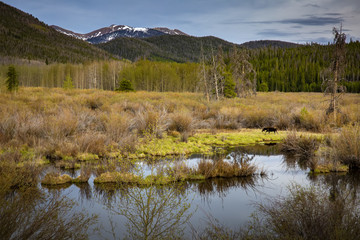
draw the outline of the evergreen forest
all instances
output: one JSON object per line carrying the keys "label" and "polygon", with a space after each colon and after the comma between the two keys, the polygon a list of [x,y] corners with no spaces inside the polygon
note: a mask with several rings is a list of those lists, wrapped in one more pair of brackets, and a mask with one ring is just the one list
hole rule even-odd
{"label": "evergreen forest", "polygon": [[[181,92],[204,92],[204,86],[201,76],[201,62],[191,62],[181,63],[173,61],[152,61],[141,58],[134,62],[126,60],[106,60],[75,64],[53,63],[46,65],[45,63],[15,64],[20,86],[61,87],[68,74],[70,74],[76,88],[93,88],[111,90],[118,88],[121,80],[126,79],[130,81],[135,90],[157,91],[164,92],[170,91]],[[251,63],[256,73],[256,91],[308,92],[322,92],[323,73],[331,66],[333,51],[333,45],[324,45],[312,44],[288,48],[274,47],[270,46],[262,48],[248,49],[240,48],[239,52],[247,56],[247,60]],[[346,65],[342,83],[346,88],[347,93],[360,93],[360,43],[351,41],[346,46]],[[8,65],[3,63],[0,67],[0,81],[5,83]],[[231,63],[231,49],[225,48],[222,58],[225,64]],[[211,56],[204,54],[204,62],[207,69],[211,68]],[[212,49],[213,56],[217,54],[217,49]],[[223,75],[229,74],[223,71]]]}

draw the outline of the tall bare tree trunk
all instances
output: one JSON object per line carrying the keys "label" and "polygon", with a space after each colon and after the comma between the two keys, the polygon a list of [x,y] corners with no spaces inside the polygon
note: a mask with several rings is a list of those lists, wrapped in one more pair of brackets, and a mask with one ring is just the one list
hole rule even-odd
{"label": "tall bare tree trunk", "polygon": [[209,93],[209,87],[207,82],[206,73],[205,63],[203,60],[202,64],[203,78],[203,79],[205,87],[205,91],[207,102],[211,101],[210,100]]}
{"label": "tall bare tree trunk", "polygon": [[335,64],[334,79],[334,83],[332,95],[332,101],[331,99],[332,103],[331,102],[333,110],[334,124],[336,121],[336,110],[337,112],[336,105],[336,97],[338,86],[337,87],[338,83],[338,62],[337,60]]}
{"label": "tall bare tree trunk", "polygon": [[214,72],[213,70],[214,78],[214,83],[216,95],[216,100],[219,100],[219,93],[218,84],[218,80],[217,76],[216,67],[215,58],[213,54],[212,53],[213,64]]}

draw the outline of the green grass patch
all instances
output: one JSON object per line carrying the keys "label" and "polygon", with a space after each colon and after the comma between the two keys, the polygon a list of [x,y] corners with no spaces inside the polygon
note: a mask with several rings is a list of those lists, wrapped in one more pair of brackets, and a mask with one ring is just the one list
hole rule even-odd
{"label": "green grass patch", "polygon": [[339,164],[335,165],[331,164],[322,164],[318,166],[312,171],[309,172],[311,173],[318,174],[334,172],[340,173],[343,172],[347,172],[349,171],[349,167],[345,165]]}
{"label": "green grass patch", "polygon": [[281,141],[285,138],[286,134],[283,130],[276,134],[263,134],[259,128],[254,130],[250,130],[234,132],[220,133],[215,134],[207,133],[199,133],[189,137],[187,142],[182,142],[179,137],[169,136],[165,136],[161,139],[153,139],[150,141],[141,143],[137,149],[136,156],[141,157],[149,156],[152,157],[174,155],[199,153],[206,154],[211,154],[213,146],[222,147],[230,147],[242,145],[248,145],[269,142],[276,142]]}

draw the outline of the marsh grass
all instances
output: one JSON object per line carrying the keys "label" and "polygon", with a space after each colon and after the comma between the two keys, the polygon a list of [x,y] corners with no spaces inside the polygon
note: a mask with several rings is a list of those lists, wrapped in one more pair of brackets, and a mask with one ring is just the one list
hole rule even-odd
{"label": "marsh grass", "polygon": [[195,173],[202,175],[206,178],[224,177],[228,178],[235,177],[243,177],[250,176],[254,175],[257,169],[251,162],[253,158],[239,152],[234,152],[230,155],[232,155],[232,161],[228,161],[225,159],[221,158],[218,160],[212,161],[204,159],[200,161],[196,170]]}
{"label": "marsh grass", "polygon": [[[44,156],[51,160],[56,161],[69,157],[76,158],[79,154],[86,153],[96,154],[102,157],[122,154],[126,156],[139,153],[144,146],[152,143],[154,139],[167,138],[166,133],[173,131],[179,132],[180,136],[174,137],[182,142],[192,144],[182,149],[181,145],[164,150],[160,155],[177,152],[184,153],[197,152],[201,144],[192,142],[193,133],[203,130],[210,132],[226,131],[222,128],[238,130],[245,128],[259,128],[265,126],[273,126],[282,129],[292,129],[318,131],[331,130],[332,126],[341,126],[345,123],[358,123],[360,119],[358,108],[360,97],[356,94],[347,94],[343,97],[341,110],[343,114],[339,114],[339,121],[335,123],[327,121],[323,114],[327,106],[323,103],[324,95],[315,93],[260,93],[255,97],[243,99],[227,99],[217,102],[207,102],[199,93],[162,93],[152,92],[118,93],[108,91],[90,90],[77,90],[65,91],[61,89],[29,88],[21,88],[17,94],[11,97],[6,93],[0,93],[0,144],[2,149],[13,148],[20,148],[25,145],[35,150],[35,157],[40,159]],[[210,144],[236,144],[229,137],[223,140],[215,139]]]}
{"label": "marsh grass", "polygon": [[68,175],[67,174],[61,175],[57,172],[52,172],[47,174],[46,174],[41,183],[45,185],[59,185],[63,184],[70,183],[72,182],[72,178]]}
{"label": "marsh grass", "polygon": [[333,157],[337,159],[342,163],[347,165],[351,168],[360,168],[360,125],[357,124],[353,126],[351,125],[343,127],[338,137],[334,138],[332,146],[333,150]]}
{"label": "marsh grass", "polygon": [[293,184],[288,187],[289,192],[286,196],[268,199],[267,203],[256,203],[256,210],[251,216],[250,220],[243,226],[239,226],[238,229],[231,229],[210,215],[208,215],[205,227],[201,230],[192,228],[193,239],[251,239],[255,240],[274,239],[279,239],[283,240],[292,239],[301,239],[305,240],[316,239],[345,239],[343,240],[357,239],[360,233],[359,200],[353,197],[351,190],[342,189],[338,194],[329,196],[329,189],[324,186],[319,186],[303,187]]}
{"label": "marsh grass", "polygon": [[257,210],[247,228],[243,229],[243,239],[357,239],[360,233],[359,216],[359,201],[352,197],[350,191],[342,189],[341,193],[337,194],[333,197],[329,197],[328,189],[320,186],[314,186],[306,188],[294,184],[289,187],[289,195],[271,200],[266,204],[261,203],[257,205]]}
{"label": "marsh grass", "polygon": [[[321,140],[316,137],[312,136],[308,136],[302,135],[298,136],[296,132],[293,131],[287,135],[282,144],[282,152],[289,154],[292,154],[299,158],[300,161],[310,161],[315,156],[315,152],[318,148],[320,145]],[[315,164],[314,160],[311,164]]]}

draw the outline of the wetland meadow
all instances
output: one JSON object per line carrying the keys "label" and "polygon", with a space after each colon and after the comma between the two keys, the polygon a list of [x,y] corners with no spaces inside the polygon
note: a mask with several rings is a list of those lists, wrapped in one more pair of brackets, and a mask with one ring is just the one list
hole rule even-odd
{"label": "wetland meadow", "polygon": [[[0,92],[0,211],[1,215],[0,235],[5,239],[256,239],[356,239],[360,234],[359,176],[360,160],[360,94],[345,94],[339,103],[341,112],[335,120],[326,116],[327,100],[322,93],[260,93],[252,97],[208,101],[199,93],[118,92],[98,90],[73,90],[22,87],[15,93]],[[263,127],[276,127],[277,133],[262,132]]]}

